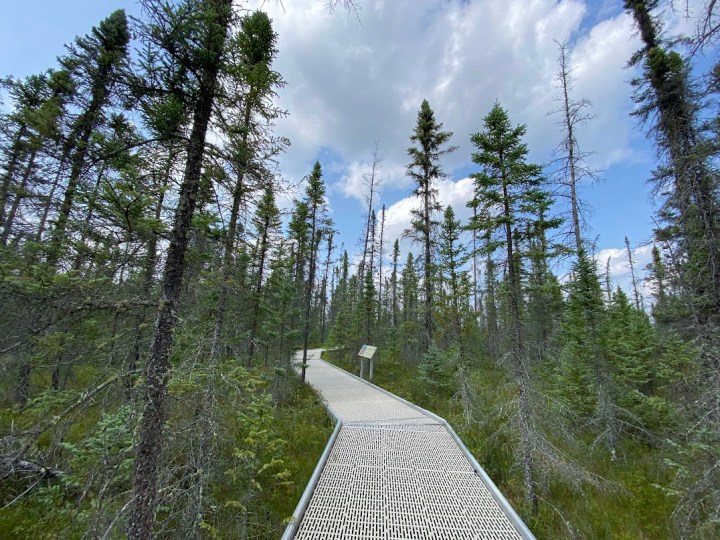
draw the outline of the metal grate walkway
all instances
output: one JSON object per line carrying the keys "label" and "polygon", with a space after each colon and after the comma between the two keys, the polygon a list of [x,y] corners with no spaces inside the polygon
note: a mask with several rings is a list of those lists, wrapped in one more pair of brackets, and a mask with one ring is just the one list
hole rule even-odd
{"label": "metal grate walkway", "polygon": [[307,381],[320,393],[338,425],[282,539],[315,540],[363,539],[370,540],[430,539],[445,540],[478,539],[499,540],[534,538],[527,528],[444,420],[319,359],[321,349],[308,351]]}

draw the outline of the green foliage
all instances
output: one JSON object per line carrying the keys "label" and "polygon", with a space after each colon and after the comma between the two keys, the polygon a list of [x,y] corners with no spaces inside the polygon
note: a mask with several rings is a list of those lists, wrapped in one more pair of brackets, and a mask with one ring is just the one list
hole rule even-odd
{"label": "green foliage", "polygon": [[438,198],[438,192],[435,182],[445,176],[440,161],[441,157],[454,151],[457,147],[445,147],[453,133],[442,131],[442,123],[437,122],[434,114],[427,101],[423,100],[417,116],[416,124],[410,139],[414,146],[409,147],[407,152],[411,160],[407,167],[407,175],[415,181],[415,188],[413,193],[420,201],[419,208],[411,208],[411,229],[405,232],[422,244],[423,289],[424,293],[423,304],[423,332],[421,336],[422,352],[427,351],[432,343],[435,329],[434,316],[435,305],[434,298],[434,282],[436,278],[434,266],[434,250],[432,242],[438,223],[434,217],[441,207]]}
{"label": "green foliage", "polygon": [[453,350],[445,352],[440,350],[435,344],[432,344],[429,350],[424,354],[422,363],[418,365],[417,372],[417,377],[423,388],[430,393],[437,394],[448,397],[453,393],[455,385],[455,372],[458,362],[458,352]]}

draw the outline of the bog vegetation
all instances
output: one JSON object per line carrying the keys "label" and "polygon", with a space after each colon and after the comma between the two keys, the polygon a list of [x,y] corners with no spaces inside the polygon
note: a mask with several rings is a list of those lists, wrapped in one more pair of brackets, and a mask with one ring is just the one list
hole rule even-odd
{"label": "bog vegetation", "polygon": [[[437,184],[457,136],[445,130],[427,101],[421,103],[405,159],[416,197],[406,253],[385,237],[385,207],[380,199],[382,171],[378,154],[366,180],[367,206],[358,255],[342,251],[327,208],[322,163],[316,163],[298,191],[277,173],[276,159],[291,143],[273,133],[274,122],[287,113],[276,106],[276,92],[286,83],[273,67],[277,37],[266,13],[242,11],[229,0],[143,0],[143,19],[130,21],[120,9],[71,44],[56,66],[25,79],[3,78],[4,106],[0,120],[0,534],[4,538],[279,538],[332,429],[322,405],[304,383],[305,361],[297,374],[290,366],[294,351],[324,344],[335,348],[329,358],[352,370],[361,344],[379,345],[377,383],[448,418],[539,538],[717,538],[720,534],[720,238],[718,151],[720,68],[696,61],[697,53],[717,40],[715,2],[708,2],[696,36],[680,41],[664,33],[657,15],[667,1],[625,0],[643,46],[630,60],[639,76],[632,83],[637,117],[659,152],[653,180],[658,202],[652,262],[647,271],[652,298],[617,288],[595,254],[583,221],[577,185],[592,178],[576,129],[589,118],[588,103],[574,93],[566,43],[560,45],[557,69],[558,119],[565,129],[555,162],[545,166],[528,162],[525,129],[497,102],[472,133],[475,190],[468,223],[438,203]],[[277,207],[280,197],[295,197],[287,213]],[[570,269],[563,281],[552,269]]]}

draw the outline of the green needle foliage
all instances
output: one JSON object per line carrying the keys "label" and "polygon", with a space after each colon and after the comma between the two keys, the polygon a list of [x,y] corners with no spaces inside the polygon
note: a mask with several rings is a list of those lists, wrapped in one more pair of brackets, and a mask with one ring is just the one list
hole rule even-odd
{"label": "green needle foliage", "polygon": [[410,138],[413,145],[407,151],[411,161],[407,167],[407,174],[417,184],[413,193],[420,201],[420,209],[412,209],[412,229],[407,232],[423,245],[423,285],[424,335],[422,343],[423,350],[427,352],[434,337],[434,272],[434,256],[432,239],[438,226],[434,216],[441,208],[438,199],[438,191],[434,183],[446,176],[439,161],[442,156],[454,151],[456,147],[445,147],[453,133],[442,131],[442,123],[438,123],[427,101],[423,99],[414,131]]}

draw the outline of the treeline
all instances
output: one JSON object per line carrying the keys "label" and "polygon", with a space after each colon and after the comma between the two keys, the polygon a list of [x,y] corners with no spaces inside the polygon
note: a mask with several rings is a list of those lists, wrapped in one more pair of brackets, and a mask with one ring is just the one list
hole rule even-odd
{"label": "treeline", "polygon": [[[422,103],[407,153],[407,174],[415,183],[411,228],[403,234],[414,247],[403,257],[397,239],[389,250],[384,237],[385,209],[377,199],[381,176],[377,158],[365,179],[367,219],[354,275],[347,251],[334,270],[328,343],[345,348],[338,361],[352,369],[361,343],[380,345],[377,375],[381,384],[454,419],[506,492],[514,496],[529,524],[542,537],[716,537],[719,530],[720,366],[718,318],[720,314],[718,182],[718,65],[705,72],[697,56],[683,56],[678,40],[663,33],[659,19],[662,2],[627,1],[624,9],[632,16],[643,46],[629,61],[641,74],[632,84],[637,116],[658,149],[658,165],[652,176],[658,204],[651,264],[645,269],[652,298],[642,298],[630,244],[625,240],[633,282],[629,294],[612,283],[609,269],[599,268],[583,220],[578,184],[596,178],[576,137],[579,126],[591,118],[588,101],[575,97],[567,44],[560,44],[557,74],[558,120],[564,131],[556,159],[550,167],[527,162],[526,126],[513,124],[507,111],[497,102],[472,136],[474,196],[467,202],[472,218],[462,223],[452,207],[439,205],[437,182],[444,177],[442,156],[454,151],[452,134],[443,130],[426,100]],[[708,6],[697,37],[685,39],[695,52],[712,41],[713,4]],[[625,506],[609,502],[609,496],[629,501]],[[562,279],[552,270],[562,268]]]}
{"label": "treeline", "polygon": [[[142,1],[142,19],[132,21],[119,9],[69,46],[54,68],[23,79],[2,79],[6,108],[0,123],[0,302],[2,434],[0,445],[0,535],[6,538],[228,537],[278,537],[322,451],[331,426],[319,402],[290,369],[291,354],[311,339],[308,317],[319,297],[311,284],[328,268],[317,264],[321,243],[333,233],[326,213],[321,165],[309,171],[307,189],[299,191],[277,175],[277,157],[290,143],[274,134],[274,122],[286,113],[275,105],[276,91],[286,83],[273,68],[277,38],[267,14],[243,10],[228,0]],[[295,201],[287,228],[277,202],[281,196]]]}

